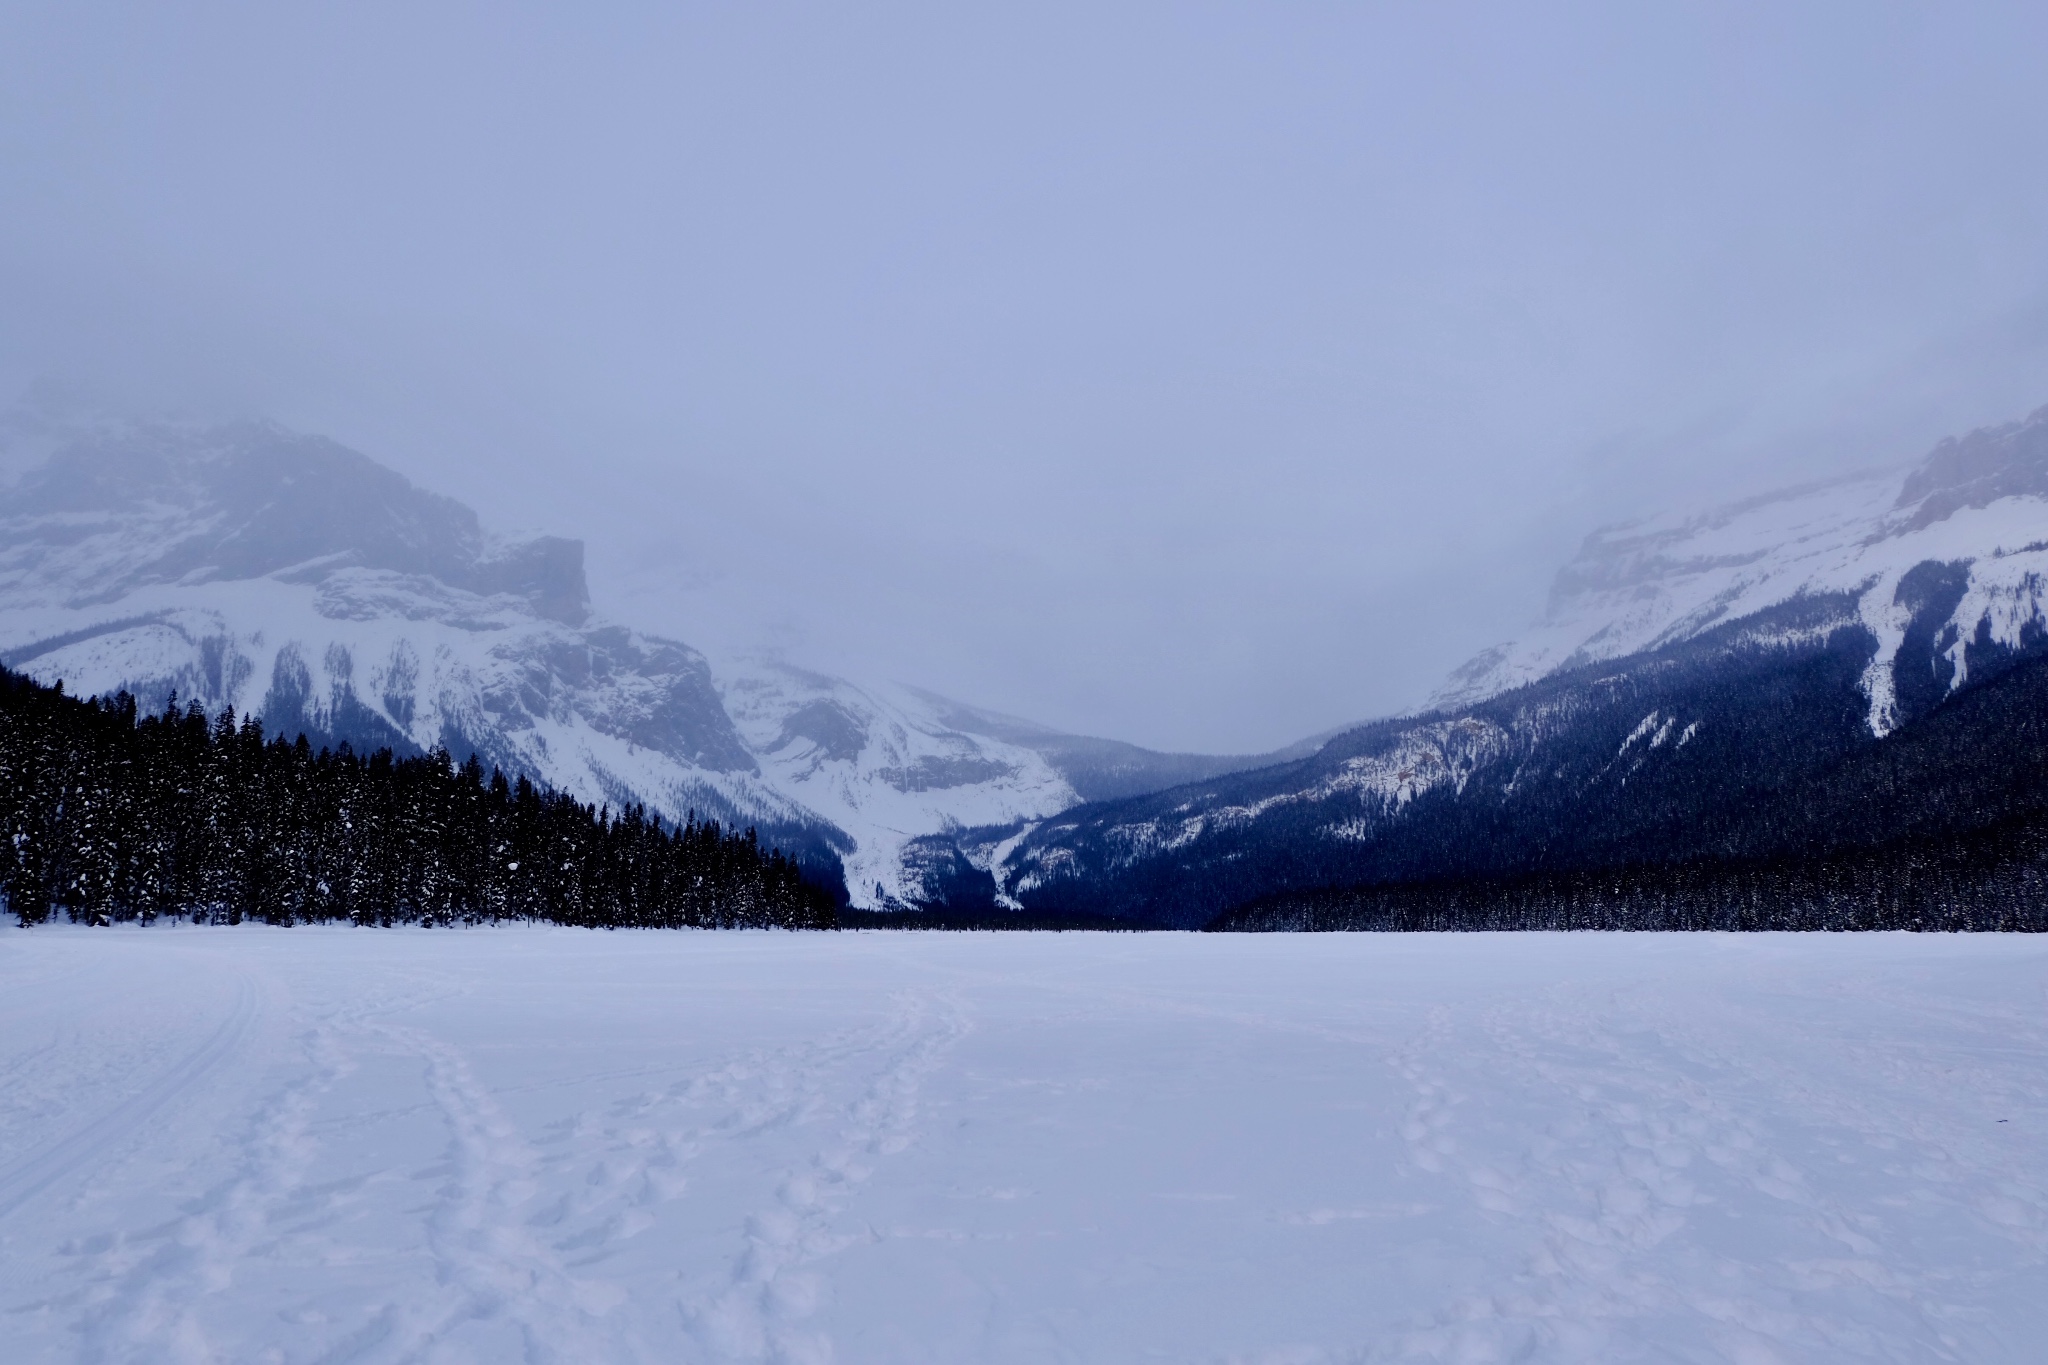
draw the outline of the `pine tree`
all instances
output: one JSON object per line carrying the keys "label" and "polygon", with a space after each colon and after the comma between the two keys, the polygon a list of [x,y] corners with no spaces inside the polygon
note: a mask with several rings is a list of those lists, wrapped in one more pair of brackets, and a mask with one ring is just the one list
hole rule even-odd
{"label": "pine tree", "polygon": [[253,918],[280,925],[315,922],[469,924],[515,919],[606,927],[734,926],[828,927],[836,922],[833,899],[776,850],[763,850],[753,831],[729,835],[693,817],[670,829],[637,805],[614,815],[494,770],[487,780],[477,758],[456,767],[444,751],[413,759],[312,748],[306,738],[266,737],[259,722],[226,709],[210,720],[196,703],[141,717],[132,697],[82,701],[0,668],[0,902],[26,927],[54,914],[93,923],[172,916],[229,925]]}

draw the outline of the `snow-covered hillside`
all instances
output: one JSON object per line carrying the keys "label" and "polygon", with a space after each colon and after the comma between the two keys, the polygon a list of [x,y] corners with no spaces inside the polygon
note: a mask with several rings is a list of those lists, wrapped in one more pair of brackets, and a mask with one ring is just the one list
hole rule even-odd
{"label": "snow-covered hillside", "polygon": [[126,688],[152,708],[171,697],[260,714],[272,729],[303,727],[318,737],[425,750],[441,745],[534,775],[591,802],[642,800],[672,815],[692,809],[792,826],[810,817],[767,784],[720,704],[706,661],[690,648],[606,621],[590,612],[579,542],[550,538],[504,543],[484,534],[473,513],[334,443],[254,424],[225,429],[123,424],[68,443],[9,487],[0,523],[0,655],[9,665],[87,696]]}
{"label": "snow-covered hillside", "polygon": [[1305,760],[1067,811],[1024,832],[1001,868],[1003,895],[1036,914],[1099,914],[1190,927],[1251,904],[1382,887],[1588,873],[1596,869],[1872,858],[1876,842],[1901,859],[1953,854],[1960,836],[2031,827],[2039,783],[2026,737],[2048,643],[2048,408],[2025,420],[1944,442],[1911,471],[1797,489],[1705,514],[1600,532],[1559,576],[1548,621],[1526,638],[1473,660],[1422,713],[1351,729]]}
{"label": "snow-covered hillside", "polygon": [[771,660],[752,660],[722,683],[723,696],[742,737],[758,755],[766,781],[850,834],[854,848],[844,856],[848,886],[858,906],[906,903],[919,893],[905,880],[904,847],[921,836],[963,827],[999,825],[1046,816],[1077,803],[1076,790],[1053,764],[1033,749],[949,725],[943,705],[903,686],[864,687]]}
{"label": "snow-covered hillside", "polygon": [[[849,834],[853,848],[844,855],[847,881],[857,906],[919,905],[932,891],[920,841],[968,830],[1012,827],[1051,816],[1084,800],[1154,791],[1177,783],[1266,765],[1313,749],[1312,745],[1259,756],[1216,756],[1160,753],[1124,743],[1065,734],[1031,722],[961,704],[900,683],[859,685],[770,658],[747,658],[719,664],[720,691],[743,739],[758,757],[764,781]],[[969,842],[973,866],[984,869],[1003,836]]]}
{"label": "snow-covered hillside", "polygon": [[1627,656],[1688,639],[1800,596],[1854,593],[1862,621],[1880,642],[1865,679],[1872,731],[1885,734],[1899,720],[1892,664],[1919,605],[1901,582],[1923,563],[1967,566],[1937,646],[1953,665],[1952,688],[1968,680],[1967,647],[1988,642],[2014,649],[2043,629],[2048,577],[2048,407],[2024,420],[1945,441],[1909,473],[1890,472],[1788,490],[1695,516],[1666,518],[1597,531],[1556,580],[1546,621],[1520,641],[1487,651],[1459,669],[1431,701],[1432,709],[1454,710],[1566,668]]}
{"label": "snow-covered hillside", "polygon": [[356,451],[267,424],[216,426],[42,419],[18,410],[0,425],[0,662],[87,696],[126,689],[152,708],[172,697],[260,715],[269,728],[364,746],[471,753],[595,803],[643,803],[674,819],[689,811],[758,825],[787,846],[842,857],[855,905],[898,904],[920,893],[902,860],[912,840],[960,828],[1044,817],[1090,796],[1147,790],[1264,761],[1165,754],[1060,733],[896,685],[859,686],[775,660],[739,659],[717,669],[691,647],[607,620],[591,608],[579,542],[549,536],[511,541],[489,535],[465,505],[423,491]]}

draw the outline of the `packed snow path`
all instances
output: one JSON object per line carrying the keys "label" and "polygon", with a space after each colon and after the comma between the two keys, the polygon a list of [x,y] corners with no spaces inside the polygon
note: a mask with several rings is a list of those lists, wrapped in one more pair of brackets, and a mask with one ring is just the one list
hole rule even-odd
{"label": "packed snow path", "polygon": [[836,935],[56,927],[0,931],[0,1360],[26,1361],[667,1362],[2038,1361],[2048,1339],[2048,944],[2033,939],[1924,937]]}

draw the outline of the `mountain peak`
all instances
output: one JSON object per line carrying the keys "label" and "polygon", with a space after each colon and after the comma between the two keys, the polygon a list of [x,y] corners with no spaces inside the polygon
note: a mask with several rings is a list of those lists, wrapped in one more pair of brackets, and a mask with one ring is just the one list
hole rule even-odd
{"label": "mountain peak", "polygon": [[[63,552],[66,585],[103,599],[148,583],[254,579],[306,564],[320,572],[356,567],[427,576],[464,591],[518,596],[544,618],[580,626],[590,613],[581,542],[555,536],[502,544],[485,535],[473,510],[454,499],[420,489],[402,475],[335,441],[259,421],[202,427],[158,422],[103,426],[60,445],[13,489],[10,522],[39,525],[47,550]],[[113,542],[84,583],[75,547],[97,534]],[[162,534],[137,536],[137,521],[155,523]]]}
{"label": "mountain peak", "polygon": [[1545,619],[1518,641],[1488,650],[1454,672],[1428,704],[1435,709],[1463,707],[1555,672],[1678,642],[1800,596],[1848,596],[1881,644],[1870,682],[1873,730],[1893,724],[1889,672],[1900,639],[1894,598],[1904,577],[1922,563],[1973,563],[1972,592],[1960,600],[1955,630],[1967,637],[1981,620],[1991,639],[2008,644],[2035,619],[2038,587],[2033,549],[2041,541],[2048,490],[2048,406],[2021,420],[1944,440],[1907,473],[1880,471],[1781,490],[1688,517],[1654,518],[1595,531],[1555,579]]}
{"label": "mountain peak", "polygon": [[1894,507],[1914,510],[1902,529],[1919,529],[1966,509],[1984,507],[2005,496],[2048,497],[2048,406],[2040,407],[2021,421],[1977,429],[1964,436],[1944,439],[1906,479]]}

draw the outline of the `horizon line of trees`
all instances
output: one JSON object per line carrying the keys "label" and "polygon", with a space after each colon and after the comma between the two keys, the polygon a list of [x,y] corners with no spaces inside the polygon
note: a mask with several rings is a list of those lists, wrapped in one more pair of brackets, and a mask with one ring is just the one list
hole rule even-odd
{"label": "horizon line of trees", "polygon": [[1598,930],[1641,931],[1791,931],[2048,932],[2048,823],[2029,812],[1959,838],[1911,840],[1824,857],[1630,866],[1511,877],[1332,888],[1270,897],[1226,911],[1204,927],[1219,932]]}
{"label": "horizon line of trees", "polygon": [[473,924],[517,920],[595,927],[836,927],[836,898],[807,879],[797,861],[715,821],[664,822],[637,805],[617,813],[481,766],[475,757],[457,767],[445,751],[399,759],[388,748],[360,756],[347,745],[315,751],[302,733],[293,743],[227,708],[211,719],[198,703],[140,715],[134,698],[80,699],[0,667],[0,906],[26,927],[60,916],[85,924],[184,918],[197,923]]}

